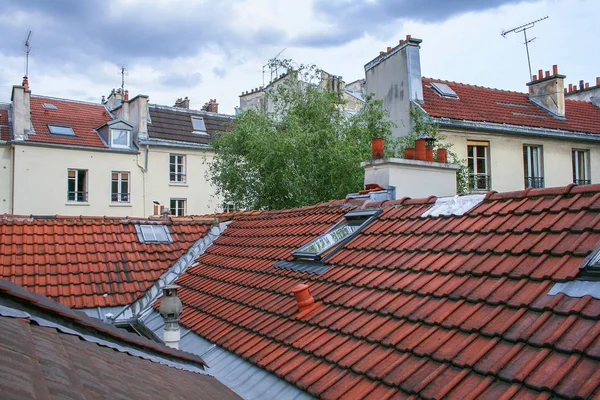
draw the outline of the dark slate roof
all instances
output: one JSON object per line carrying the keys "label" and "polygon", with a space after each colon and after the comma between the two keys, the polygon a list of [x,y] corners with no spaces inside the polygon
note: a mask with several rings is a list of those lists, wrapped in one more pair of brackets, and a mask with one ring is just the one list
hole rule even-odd
{"label": "dark slate roof", "polygon": [[43,296],[26,291],[14,283],[0,280],[0,394],[1,399],[168,399],[172,398],[235,399],[240,398],[213,377],[204,375],[203,370],[206,364],[197,356],[170,348],[129,333],[70,309]]}
{"label": "dark slate roof", "polygon": [[[435,204],[436,198],[399,200],[369,205],[382,207],[382,213],[326,262],[332,267],[320,275],[273,267],[278,260],[290,260],[293,251],[333,226],[345,213],[359,206],[352,201],[334,202],[293,210],[267,211],[254,215],[236,215],[227,229],[179,279],[179,295],[185,307],[180,323],[203,337],[320,398],[384,399],[393,398],[588,398],[600,396],[600,300],[587,295],[579,298],[549,293],[556,283],[576,280],[586,257],[600,244],[600,185],[569,186],[562,188],[534,189],[508,193],[489,192],[483,201],[462,216],[421,216]],[[299,312],[291,290],[300,283],[308,284],[316,303]]]}
{"label": "dark slate roof", "polygon": [[[148,134],[151,139],[156,139],[185,142],[197,144],[210,144],[213,139],[214,132],[227,130],[227,124],[233,121],[233,117],[228,115],[196,110],[192,110],[181,108],[164,106],[152,104],[149,107],[151,121],[148,125]],[[194,134],[191,116],[203,117],[208,135]]]}

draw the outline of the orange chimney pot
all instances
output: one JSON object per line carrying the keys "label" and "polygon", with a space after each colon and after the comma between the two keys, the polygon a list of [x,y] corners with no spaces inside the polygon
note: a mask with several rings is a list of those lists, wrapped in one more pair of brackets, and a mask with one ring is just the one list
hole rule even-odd
{"label": "orange chimney pot", "polygon": [[315,301],[309,290],[309,286],[305,284],[300,284],[295,287],[292,290],[295,296],[297,304],[299,310],[302,310],[312,305]]}

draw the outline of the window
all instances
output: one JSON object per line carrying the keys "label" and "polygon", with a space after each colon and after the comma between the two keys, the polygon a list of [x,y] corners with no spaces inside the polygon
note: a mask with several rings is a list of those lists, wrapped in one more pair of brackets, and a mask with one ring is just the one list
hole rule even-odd
{"label": "window", "polygon": [[124,130],[120,130],[112,129],[110,130],[111,136],[111,148],[130,148],[130,131]]}
{"label": "window", "polygon": [[138,234],[138,238],[141,243],[171,243],[172,241],[167,225],[136,225],[136,230]]}
{"label": "window", "polygon": [[68,169],[68,174],[67,197],[67,201],[76,202],[88,202],[87,183],[87,170]]}
{"label": "window", "polygon": [[470,187],[476,191],[486,191],[491,189],[491,178],[489,172],[489,142],[479,142],[467,141],[467,161],[470,174]]}
{"label": "window", "polygon": [[117,172],[113,171],[111,179],[111,202],[116,203],[129,203],[130,199],[129,186],[129,179],[130,175],[129,172]]}
{"label": "window", "polygon": [[206,129],[205,123],[202,117],[198,117],[192,116],[192,123],[194,132],[192,133],[203,134],[207,134]]}
{"label": "window", "polygon": [[186,168],[185,161],[185,155],[178,155],[170,154],[170,182],[179,183],[186,183],[186,176],[185,172]]}
{"label": "window", "polygon": [[49,125],[48,124],[48,128],[51,134],[60,135],[76,136],[73,130],[70,126]]}
{"label": "window", "polygon": [[524,168],[525,188],[543,188],[544,184],[542,158],[542,146],[532,145],[524,145],[523,150]]}
{"label": "window", "polygon": [[170,207],[171,215],[176,216],[185,216],[186,199],[171,199],[170,202]]}
{"label": "window", "polygon": [[590,154],[589,150],[573,150],[572,153],[573,177],[573,183],[580,185],[591,184],[590,169]]}

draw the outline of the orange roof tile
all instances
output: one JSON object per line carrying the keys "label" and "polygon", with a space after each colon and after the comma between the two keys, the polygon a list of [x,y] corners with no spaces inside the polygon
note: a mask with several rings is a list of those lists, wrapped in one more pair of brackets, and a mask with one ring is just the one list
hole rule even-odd
{"label": "orange roof tile", "polygon": [[0,104],[0,140],[6,141],[10,140],[10,132],[11,128],[10,128],[8,115],[10,106],[9,104]]}
{"label": "orange roof tile", "polygon": [[[105,148],[109,147],[102,140],[95,129],[112,120],[111,116],[103,105],[41,96],[31,96],[30,106],[32,123],[35,133],[28,135],[28,141],[33,142]],[[69,126],[73,129],[75,136],[49,134],[48,124]],[[57,110],[44,108],[42,104],[51,104],[56,106]]]}
{"label": "orange roof tile", "polygon": [[[483,202],[462,216],[419,217],[436,199],[386,201],[378,218],[330,259],[331,268],[319,275],[272,267],[277,260],[291,259],[291,252],[332,227],[353,205],[348,202],[336,202],[298,209],[237,216],[222,235],[177,282],[184,307],[181,323],[196,333],[318,397],[384,398],[414,395],[430,398],[498,397],[508,394],[519,399],[534,396],[583,398],[600,395],[600,300],[587,296],[575,299],[564,294],[547,295],[555,283],[575,279],[584,260],[600,243],[600,185],[570,186],[565,188],[535,189],[510,193],[490,193]],[[292,290],[299,282],[308,284],[317,305],[309,312],[299,314]]]}
{"label": "orange roof tile", "polygon": [[[73,308],[83,308],[128,305],[146,291],[157,279],[166,270],[183,255],[194,242],[202,237],[211,227],[205,220],[191,221],[179,221],[175,219],[153,219],[98,217],[33,217],[5,215],[0,219],[0,278],[12,281],[31,291],[42,294]],[[140,243],[136,231],[135,224],[167,224],[173,243]]]}
{"label": "orange roof tile", "polygon": [[[540,107],[530,102],[526,93],[494,89],[429,78],[422,78],[424,101],[421,105],[430,116],[460,120],[487,122],[519,126],[536,127],[586,133],[600,134],[600,109],[589,102],[567,99],[565,101],[565,119],[557,119]],[[441,97],[430,87],[433,82],[445,83],[458,95],[458,99]]]}

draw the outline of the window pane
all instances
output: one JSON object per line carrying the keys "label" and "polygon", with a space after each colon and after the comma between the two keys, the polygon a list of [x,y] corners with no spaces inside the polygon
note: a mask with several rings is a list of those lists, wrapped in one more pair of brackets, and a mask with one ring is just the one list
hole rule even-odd
{"label": "window pane", "polygon": [[141,230],[143,237],[145,241],[155,241],[156,239],[152,225],[141,225]]}
{"label": "window pane", "polygon": [[194,131],[206,131],[205,123],[204,122],[203,118],[197,117],[192,117],[192,119],[193,127]]}
{"label": "window pane", "polygon": [[112,135],[112,143],[113,145],[124,146],[128,146],[129,144],[129,131],[122,131],[113,130],[111,131]]}
{"label": "window pane", "polygon": [[67,126],[48,125],[49,130],[51,134],[66,135],[74,136],[75,134],[71,127]]}
{"label": "window pane", "polygon": [[334,229],[328,233],[320,237],[316,240],[304,247],[299,249],[300,252],[306,252],[310,253],[319,254],[326,250],[330,248],[337,243],[341,241],[347,237],[358,229],[360,225],[350,225],[346,224]]}

